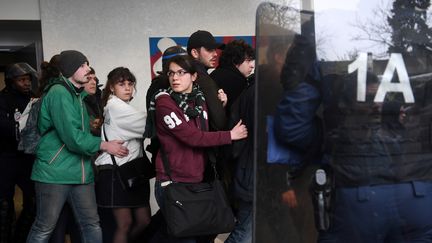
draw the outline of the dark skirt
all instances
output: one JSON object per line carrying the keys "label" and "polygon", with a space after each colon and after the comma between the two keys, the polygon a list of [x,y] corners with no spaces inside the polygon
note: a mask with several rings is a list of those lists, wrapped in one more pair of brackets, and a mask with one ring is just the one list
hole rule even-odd
{"label": "dark skirt", "polygon": [[124,190],[121,185],[117,174],[111,169],[103,169],[98,172],[96,183],[96,197],[97,203],[99,207],[110,208],[126,208],[145,207],[149,207],[149,202],[150,190],[149,181],[138,187],[133,190]]}

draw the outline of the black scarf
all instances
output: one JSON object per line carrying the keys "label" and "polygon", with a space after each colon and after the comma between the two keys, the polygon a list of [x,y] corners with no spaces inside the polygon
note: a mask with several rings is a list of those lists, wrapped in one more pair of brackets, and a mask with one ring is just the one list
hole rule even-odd
{"label": "black scarf", "polygon": [[[195,118],[200,116],[201,120],[201,130],[208,130],[205,124],[205,119],[203,115],[203,106],[205,103],[205,99],[204,95],[197,84],[193,83],[192,93],[183,94],[175,92],[170,87],[165,90],[161,89],[152,96],[148,110],[148,115],[146,121],[146,128],[144,134],[144,136],[148,138],[152,138],[156,136],[155,117],[155,98],[159,93],[164,92],[168,93],[171,97],[182,110],[184,114],[185,114],[191,118]],[[196,106],[192,107],[191,108],[190,103],[192,103]]]}

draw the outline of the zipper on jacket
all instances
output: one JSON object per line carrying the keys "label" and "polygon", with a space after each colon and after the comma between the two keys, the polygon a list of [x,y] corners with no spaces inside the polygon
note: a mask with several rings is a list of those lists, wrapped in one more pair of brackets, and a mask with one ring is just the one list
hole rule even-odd
{"label": "zipper on jacket", "polygon": [[84,185],[85,182],[85,178],[86,180],[85,175],[84,161],[82,157],[81,156],[81,160],[82,174],[82,182]]}
{"label": "zipper on jacket", "polygon": [[[82,124],[82,131],[85,131],[84,124],[84,113],[82,100],[81,96],[78,96],[80,103],[81,112]],[[82,182],[84,185],[85,181],[85,174],[84,159],[82,154],[81,156],[81,160],[82,176]]]}
{"label": "zipper on jacket", "polygon": [[65,145],[64,143],[56,153],[53,158],[49,161],[49,164],[51,164],[58,156],[64,147]]}

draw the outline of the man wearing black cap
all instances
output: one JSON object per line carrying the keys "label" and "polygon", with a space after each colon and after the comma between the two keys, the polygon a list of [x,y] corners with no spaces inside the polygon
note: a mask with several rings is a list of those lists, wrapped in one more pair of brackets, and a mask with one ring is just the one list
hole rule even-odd
{"label": "man wearing black cap", "polygon": [[[18,143],[20,139],[20,133],[19,120],[22,113],[26,107],[32,95],[31,88],[31,84],[37,80],[36,71],[26,63],[16,63],[7,68],[5,76],[6,86],[0,93],[0,198],[0,243],[17,242],[17,243],[25,241],[25,239],[19,239],[20,235],[27,235],[35,214],[34,199],[34,186],[30,178],[31,170],[34,158],[18,150]],[[12,224],[14,216],[14,206],[13,199],[15,191],[15,185],[19,186],[23,193],[23,209],[21,214],[15,225],[15,236],[13,242],[11,236],[12,228]]]}
{"label": "man wearing black cap", "polygon": [[48,242],[54,229],[61,210],[66,201],[71,206],[77,221],[80,226],[82,242],[93,242],[98,243],[102,242],[102,233],[99,224],[94,188],[94,177],[90,159],[97,151],[102,150],[119,157],[123,157],[128,154],[128,150],[122,146],[123,141],[115,140],[107,142],[91,134],[89,116],[84,104],[83,100],[87,95],[83,90],[83,85],[88,82],[87,75],[90,71],[87,58],[80,52],[73,50],[60,52],[59,63],[59,68],[62,74],[48,90],[42,101],[38,121],[38,128],[42,136],[37,146],[36,157],[31,177],[35,182],[37,209],[36,219],[27,238],[27,242],[31,243]]}
{"label": "man wearing black cap", "polygon": [[[196,60],[196,68],[198,73],[198,77],[195,82],[197,83],[204,94],[208,109],[209,127],[211,131],[215,131],[226,130],[227,124],[227,118],[224,107],[227,103],[228,99],[223,90],[219,88],[216,82],[212,79],[208,73],[208,69],[216,68],[218,57],[217,49],[223,49],[225,45],[222,43],[218,43],[210,32],[203,30],[198,30],[189,37],[187,45],[187,53]],[[222,151],[221,147],[216,147],[207,151],[208,158],[218,166],[218,170],[223,177],[226,165],[222,163],[226,160]],[[213,242],[216,236],[204,237],[198,241],[201,242]],[[205,173],[205,178],[209,178],[213,177],[212,169],[205,171],[211,173]]]}
{"label": "man wearing black cap", "polygon": [[226,106],[227,98],[223,90],[219,88],[214,80],[209,75],[207,71],[208,69],[216,67],[218,55],[217,53],[217,49],[222,49],[225,44],[218,43],[210,32],[202,30],[198,30],[190,36],[187,45],[187,51],[189,55],[193,57],[196,61],[198,76],[197,82],[205,96],[206,101],[209,113],[209,120],[210,130],[216,131],[225,129],[227,121],[226,115],[224,109],[225,104]]}

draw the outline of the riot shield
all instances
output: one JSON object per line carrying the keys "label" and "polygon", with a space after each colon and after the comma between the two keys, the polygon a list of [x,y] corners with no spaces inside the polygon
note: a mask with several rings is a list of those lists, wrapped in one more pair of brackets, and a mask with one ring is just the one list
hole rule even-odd
{"label": "riot shield", "polygon": [[[330,1],[294,0],[260,4],[257,13],[256,45],[257,49],[256,92],[256,153],[255,216],[254,235],[255,242],[370,242],[373,237],[381,239],[385,242],[401,242],[418,239],[403,229],[421,230],[430,226],[432,210],[426,209],[427,199],[421,199],[432,186],[432,91],[431,87],[432,75],[432,31],[430,25],[430,1],[404,1],[400,0],[366,1]],[[394,218],[386,218],[396,212],[398,216]],[[405,213],[412,210],[417,213]]]}
{"label": "riot shield", "polygon": [[[311,176],[316,166],[313,163],[309,164],[303,163],[303,154],[307,153],[310,160],[314,157],[315,152],[303,150],[297,147],[285,148],[286,144],[278,143],[273,124],[277,122],[275,118],[277,107],[285,93],[286,84],[280,81],[282,75],[292,75],[293,68],[284,74],[282,72],[284,65],[288,68],[292,65],[301,69],[313,60],[315,55],[313,12],[300,9],[301,1],[290,1],[289,4],[282,5],[273,3],[262,3],[257,10],[256,49],[257,53],[256,82],[257,126],[256,176],[255,225],[255,242],[316,242],[316,232],[314,227],[313,210],[309,193],[309,187]],[[294,75],[291,83],[299,82],[303,74]],[[295,50],[290,53],[291,57],[287,59],[288,50]],[[298,59],[299,63],[291,62]],[[286,150],[285,154],[279,150]]]}

